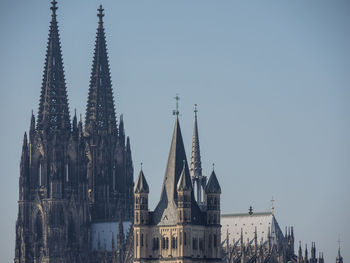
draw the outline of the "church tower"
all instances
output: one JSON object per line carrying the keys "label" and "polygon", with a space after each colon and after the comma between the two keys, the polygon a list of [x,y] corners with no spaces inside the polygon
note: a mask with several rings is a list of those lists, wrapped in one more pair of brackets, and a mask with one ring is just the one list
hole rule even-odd
{"label": "church tower", "polygon": [[122,115],[120,117],[119,128],[117,124],[107,50],[103,21],[104,16],[102,6],[98,10],[98,23],[92,68],[90,80],[90,85],[85,120],[85,129],[84,136],[87,142],[88,164],[89,194],[92,211],[92,221],[97,222],[118,221],[118,203],[124,212],[123,215],[124,219],[129,220],[133,217],[133,170],[129,138],[125,139],[124,123]]}
{"label": "church tower", "polygon": [[29,134],[29,140],[25,132],[23,143],[20,170],[19,187],[18,216],[16,224],[16,244],[14,262],[86,262],[87,255],[78,251],[88,251],[89,237],[88,232],[89,218],[84,141],[81,122],[77,123],[76,114],[71,124],[70,119],[68,101],[64,73],[56,11],[57,11],[57,2],[53,0],[51,8],[52,12],[45,62],[37,122],[32,112]]}
{"label": "church tower", "polygon": [[[201,262],[221,262],[220,249],[220,233],[221,229],[220,220],[220,196],[221,190],[214,172],[208,184],[208,191],[210,200],[216,200],[209,212],[200,209],[194,195],[189,166],[188,165],[178,117],[178,110],[176,110],[176,117],[174,129],[165,175],[164,177],[160,200],[154,211],[148,211],[148,206],[140,206],[142,197],[147,199],[149,190],[142,171],[141,171],[135,187],[135,203],[134,248],[134,262],[176,262],[180,263]],[[216,214],[216,221],[208,223],[207,219],[211,214]],[[139,218],[142,213],[147,219],[143,221]],[[139,187],[146,184],[147,188],[143,187]]]}

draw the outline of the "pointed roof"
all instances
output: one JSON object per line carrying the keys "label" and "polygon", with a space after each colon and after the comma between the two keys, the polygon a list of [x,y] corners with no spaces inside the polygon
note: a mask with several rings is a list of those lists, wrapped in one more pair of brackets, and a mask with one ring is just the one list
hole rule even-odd
{"label": "pointed roof", "polygon": [[103,24],[103,16],[104,16],[101,4],[98,13],[99,20],[95,44],[93,62],[90,80],[90,85],[86,113],[85,128],[90,132],[95,128],[99,131],[107,132],[109,129],[115,133],[117,132],[116,117],[110,72],[105,35]]}
{"label": "pointed roof", "polygon": [[177,191],[187,191],[192,189],[192,185],[191,180],[189,176],[185,171],[185,160],[184,162],[183,169],[180,176],[177,186]]}
{"label": "pointed roof", "polygon": [[52,17],[50,25],[48,41],[45,62],[39,108],[37,126],[39,130],[54,131],[70,129],[70,121],[68,101],[65,80],[63,63],[60,42],[58,26],[56,17],[57,3],[55,0],[51,2]]}
{"label": "pointed roof", "polygon": [[134,192],[137,193],[149,193],[149,188],[148,184],[146,180],[143,172],[142,169],[141,170],[135,184]]}
{"label": "pointed roof", "polygon": [[194,124],[193,134],[192,141],[192,147],[190,165],[190,169],[191,175],[192,177],[197,176],[195,177],[200,176],[202,175],[201,158],[200,152],[199,137],[198,133],[197,114],[198,110],[197,109],[197,105],[195,105],[195,109],[194,111],[195,115]]}
{"label": "pointed roof", "polygon": [[169,154],[166,171],[163,183],[161,198],[160,203],[165,201],[170,202],[177,202],[177,189],[176,189],[178,181],[183,170],[183,165],[185,165],[184,169],[185,173],[189,174],[189,172],[185,150],[178,117],[177,116],[175,123],[173,135]]}
{"label": "pointed roof", "polygon": [[26,154],[28,150],[28,143],[27,134],[25,131],[24,135],[22,149],[22,158],[24,153],[25,154]]}
{"label": "pointed roof", "polygon": [[[183,141],[178,117],[177,115],[175,123],[172,140],[166,170],[163,182],[161,197],[159,202],[154,212],[153,223],[160,225],[165,225],[176,224],[177,216],[177,199],[178,201],[177,187],[180,177],[183,171],[185,177],[190,178],[189,170]],[[193,190],[191,184],[191,213],[192,215],[191,222],[195,224],[201,224],[203,220],[199,207],[194,197]]]}
{"label": "pointed roof", "polygon": [[215,171],[213,170],[206,187],[205,189],[206,193],[221,193],[221,188],[216,176]]}

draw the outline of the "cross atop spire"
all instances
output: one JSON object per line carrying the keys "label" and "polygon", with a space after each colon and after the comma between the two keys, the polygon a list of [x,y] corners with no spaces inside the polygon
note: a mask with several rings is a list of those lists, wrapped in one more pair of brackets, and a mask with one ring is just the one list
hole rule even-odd
{"label": "cross atop spire", "polygon": [[53,5],[49,8],[52,10],[52,15],[55,16],[56,16],[56,10],[59,8],[56,6],[57,4],[56,0],[54,0],[50,3]]}
{"label": "cross atop spire", "polygon": [[271,209],[272,215],[274,215],[274,211],[275,207],[274,206],[274,201],[275,203],[274,197],[272,197],[271,202]]}
{"label": "cross atop spire", "polygon": [[98,13],[99,21],[97,31],[94,52],[93,62],[90,80],[90,85],[87,106],[86,113],[85,128],[89,135],[95,132],[105,134],[107,133],[118,134],[116,117],[110,72],[106,40],[102,21],[103,13],[102,5],[99,6]]}
{"label": "cross atop spire", "polygon": [[197,117],[197,111],[198,113],[197,104],[194,104],[194,109],[195,117]]}
{"label": "cross atop spire", "polygon": [[173,111],[173,115],[176,115],[178,118],[179,112],[179,106],[178,101],[179,103],[180,98],[177,93],[175,98],[174,96],[174,98],[176,101],[176,110]]}
{"label": "cross atop spire", "polygon": [[68,101],[65,80],[63,63],[61,49],[58,26],[56,18],[57,2],[54,0],[51,2],[52,18],[50,25],[44,70],[39,107],[37,126],[39,130],[48,132],[57,131],[70,130],[70,122]]}
{"label": "cross atop spire", "polygon": [[103,13],[104,9],[102,8],[102,4],[101,6],[100,4],[99,9],[97,9],[99,13],[97,15],[99,18],[99,22],[102,23],[103,23],[103,19],[104,15]]}

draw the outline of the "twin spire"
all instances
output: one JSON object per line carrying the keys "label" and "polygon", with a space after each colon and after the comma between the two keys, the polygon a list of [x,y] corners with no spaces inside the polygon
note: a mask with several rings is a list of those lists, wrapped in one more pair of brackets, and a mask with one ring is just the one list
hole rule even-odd
{"label": "twin spire", "polygon": [[68,101],[65,80],[64,71],[61,48],[57,21],[56,17],[57,3],[55,0],[51,2],[52,17],[50,25],[46,56],[43,77],[39,108],[37,127],[39,131],[54,132],[66,130],[70,130],[70,121]]}
{"label": "twin spire", "polygon": [[[50,8],[52,12],[45,62],[37,122],[37,127],[39,131],[48,133],[62,131],[70,131],[71,127],[68,101],[60,40],[56,12],[58,8],[56,0],[52,0]],[[88,133],[95,129],[99,133],[103,133],[107,132],[117,134],[117,128],[112,87],[110,73],[106,42],[103,24],[103,10],[100,4],[97,15],[99,19],[95,44],[94,55],[90,81],[90,85],[86,113],[86,128]]]}
{"label": "twin spire", "polygon": [[116,118],[110,72],[105,35],[103,24],[103,18],[104,16],[102,6],[100,5],[97,15],[99,19],[96,37],[93,62],[90,81],[90,85],[86,113],[86,118],[85,123],[87,132],[90,133],[96,129],[98,133],[104,132],[117,133],[117,129]]}

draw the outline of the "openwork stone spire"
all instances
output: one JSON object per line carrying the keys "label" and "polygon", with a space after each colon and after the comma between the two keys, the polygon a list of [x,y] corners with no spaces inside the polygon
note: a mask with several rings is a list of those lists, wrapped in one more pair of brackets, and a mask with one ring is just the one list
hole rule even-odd
{"label": "openwork stone spire", "polygon": [[197,115],[198,111],[197,108],[197,104],[195,104],[194,115],[194,125],[192,141],[192,147],[190,163],[190,172],[193,185],[194,190],[195,188],[196,194],[196,199],[199,204],[204,204],[205,202],[205,189],[207,177],[203,176],[202,175],[201,157],[200,152],[199,137],[198,132]]}
{"label": "openwork stone spire", "polygon": [[94,55],[90,83],[86,114],[86,128],[88,133],[92,132],[96,129],[98,133],[110,131],[113,133],[117,133],[117,129],[113,95],[112,88],[109,65],[106,42],[103,24],[103,16],[104,16],[101,4],[97,15],[99,19],[95,44]]}
{"label": "openwork stone spire", "polygon": [[68,101],[65,80],[63,63],[60,42],[58,26],[56,17],[57,3],[55,0],[51,2],[52,17],[50,25],[46,56],[43,77],[37,124],[38,130],[50,132],[66,130],[70,130],[70,121]]}
{"label": "openwork stone spire", "polygon": [[197,105],[195,105],[195,107],[194,114],[195,112],[194,127],[192,140],[192,144],[191,159],[190,168],[191,176],[194,177],[201,177],[202,175],[201,159],[200,152],[199,137],[198,133],[197,114],[198,110],[197,109]]}

